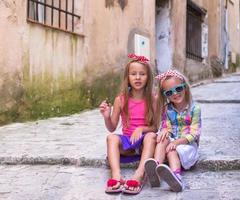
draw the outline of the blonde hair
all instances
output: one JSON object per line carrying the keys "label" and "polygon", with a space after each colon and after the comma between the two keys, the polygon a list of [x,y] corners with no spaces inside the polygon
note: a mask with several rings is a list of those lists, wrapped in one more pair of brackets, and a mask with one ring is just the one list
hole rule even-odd
{"label": "blonde hair", "polygon": [[129,124],[129,120],[128,103],[130,92],[129,87],[131,87],[129,81],[129,69],[132,63],[139,63],[143,65],[147,70],[147,80],[144,91],[144,95],[146,102],[145,116],[145,121],[148,126],[150,126],[154,124],[154,116],[152,98],[152,89],[153,77],[152,70],[149,64],[145,62],[142,62],[138,60],[132,60],[128,62],[125,68],[123,78],[122,84],[121,91],[120,95],[122,95],[124,100],[123,102],[122,111],[125,116],[126,116],[127,124],[128,125]]}
{"label": "blonde hair", "polygon": [[[158,85],[157,102],[156,109],[158,112],[156,113],[156,117],[157,127],[161,126],[160,125],[162,113],[166,111],[166,106],[168,103],[168,99],[164,96],[163,91],[163,85],[164,81],[169,79],[172,78],[178,79],[182,81],[182,83],[184,83],[186,84],[185,93],[185,99],[188,105],[189,105],[189,109],[190,109],[192,102],[192,96],[190,88],[190,85],[187,78],[177,70],[170,70],[166,72],[163,74],[164,78],[163,80],[160,80]],[[173,75],[176,73],[177,75],[181,75],[179,76],[181,77]],[[174,72],[173,74],[169,73],[169,71]],[[158,77],[159,76],[155,77],[158,78]]]}

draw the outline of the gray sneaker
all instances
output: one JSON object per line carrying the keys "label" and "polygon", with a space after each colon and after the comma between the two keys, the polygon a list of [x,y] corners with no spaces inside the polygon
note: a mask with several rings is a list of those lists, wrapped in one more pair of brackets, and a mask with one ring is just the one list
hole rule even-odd
{"label": "gray sneaker", "polygon": [[160,185],[160,181],[158,176],[156,172],[156,168],[158,164],[157,161],[151,158],[145,161],[145,166],[144,164],[145,170],[145,172],[147,176],[151,187],[159,187]]}
{"label": "gray sneaker", "polygon": [[174,192],[181,192],[183,189],[183,185],[181,180],[181,176],[179,175],[174,174],[170,168],[166,165],[165,164],[161,164],[157,166],[156,171],[156,172],[160,178],[164,180],[170,187]]}

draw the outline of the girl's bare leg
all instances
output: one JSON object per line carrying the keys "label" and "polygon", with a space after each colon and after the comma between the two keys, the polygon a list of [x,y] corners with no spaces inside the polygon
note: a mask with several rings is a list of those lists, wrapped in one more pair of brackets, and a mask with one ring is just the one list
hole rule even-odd
{"label": "girl's bare leg", "polygon": [[[151,133],[147,133],[144,138],[143,143],[143,149],[141,155],[141,157],[139,165],[132,178],[134,180],[142,181],[142,180],[144,176],[144,164],[146,159],[151,158],[152,158],[154,153],[156,142],[156,134],[152,132]],[[136,190],[139,188],[129,188],[129,190]]]}
{"label": "girl's bare leg", "polygon": [[158,142],[155,149],[154,158],[154,159],[158,161],[160,163],[158,164],[162,164],[165,160],[166,154],[166,148],[169,143],[169,141],[170,140],[166,139],[165,140],[159,143]]}
{"label": "girl's bare leg", "polygon": [[[183,185],[181,181],[181,176],[180,172],[181,170],[181,166],[177,151],[175,150],[173,150],[167,153],[167,157],[171,171],[168,170],[170,169],[166,167],[162,165],[161,165],[156,168],[157,174],[164,180],[165,180],[172,190],[176,192],[179,192],[183,190]],[[172,173],[173,171],[173,175]]]}
{"label": "girl's bare leg", "polygon": [[[109,163],[111,170],[111,177],[114,179],[119,180],[121,179],[120,162],[120,153],[121,141],[119,137],[119,136],[113,134],[109,134],[107,137],[107,154]],[[120,183],[119,183],[112,187],[113,188],[118,188]]]}
{"label": "girl's bare leg", "polygon": [[176,150],[174,150],[169,152],[168,151],[167,156],[169,164],[170,167],[172,171],[175,171],[181,169],[181,165],[180,160],[178,154]]}

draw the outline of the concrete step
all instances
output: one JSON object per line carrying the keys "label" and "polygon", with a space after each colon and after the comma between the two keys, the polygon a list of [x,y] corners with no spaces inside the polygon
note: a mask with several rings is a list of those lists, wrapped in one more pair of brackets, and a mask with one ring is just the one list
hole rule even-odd
{"label": "concrete step", "polygon": [[[106,157],[106,131],[103,120],[97,109],[96,110],[88,111],[79,114],[58,118],[53,118],[45,120],[40,120],[35,122],[17,123],[0,127],[0,164],[61,164],[66,165],[89,166],[101,167],[106,165],[105,157]],[[239,143],[240,139],[239,128],[239,117],[240,104],[210,104],[201,104],[202,110],[202,117],[203,125],[200,143],[200,160],[197,167],[201,169],[216,170],[226,169],[230,170],[235,169],[240,169],[240,158]],[[121,127],[116,131],[120,133]]]}
{"label": "concrete step", "polygon": [[[109,165],[106,159],[88,159],[84,157],[79,158],[55,157],[29,157],[26,156],[22,157],[0,157],[0,164],[3,165],[62,165],[69,166],[69,165],[81,167],[109,167]],[[240,159],[225,159],[221,160],[215,159],[210,160],[200,159],[196,165],[194,167],[195,169],[202,170],[209,170],[213,171],[226,170],[240,170]],[[122,169],[123,168],[135,168],[138,166],[138,162],[134,162],[136,163],[126,164],[121,164]]]}

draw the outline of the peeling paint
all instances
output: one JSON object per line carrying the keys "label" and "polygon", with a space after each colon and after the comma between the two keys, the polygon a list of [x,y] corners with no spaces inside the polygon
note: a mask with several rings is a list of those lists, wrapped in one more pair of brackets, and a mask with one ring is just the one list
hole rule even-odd
{"label": "peeling paint", "polygon": [[9,22],[14,23],[18,22],[17,21],[17,15],[16,8],[17,10],[16,1],[12,0],[14,1],[10,1],[2,0],[0,2],[1,4],[2,2],[6,9],[7,8],[9,10],[9,14],[10,15],[6,16]]}

